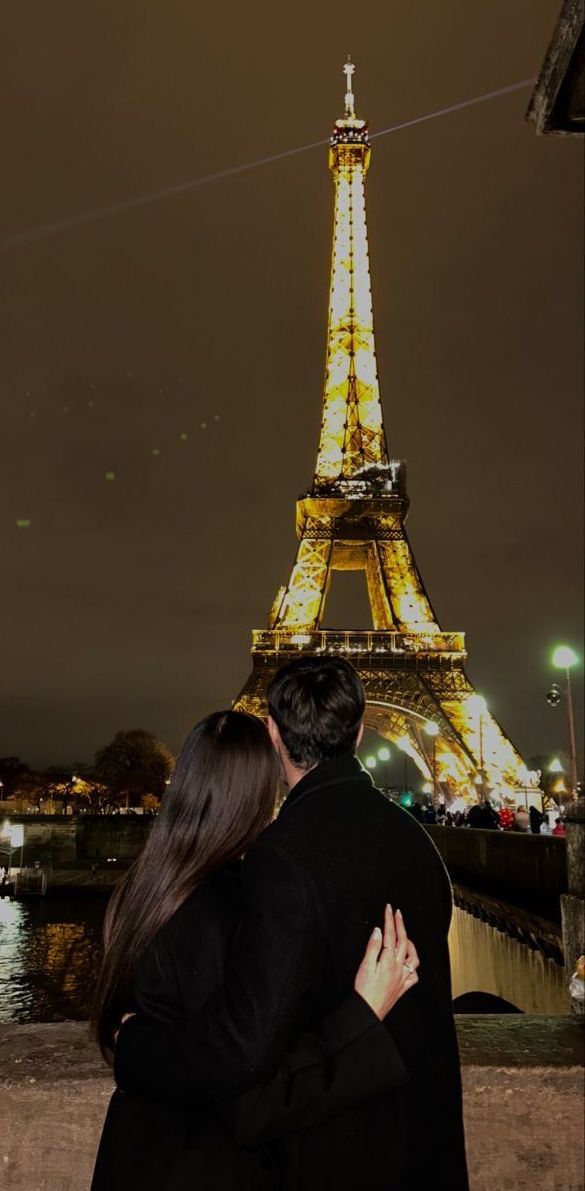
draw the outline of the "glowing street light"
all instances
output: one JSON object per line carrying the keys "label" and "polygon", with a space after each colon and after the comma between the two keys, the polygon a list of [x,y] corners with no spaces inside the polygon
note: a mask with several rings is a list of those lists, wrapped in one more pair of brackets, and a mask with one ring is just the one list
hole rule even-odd
{"label": "glowing street light", "polygon": [[552,661],[556,668],[568,670],[577,663],[578,657],[571,647],[561,645],[554,650]]}
{"label": "glowing street light", "polygon": [[438,803],[436,771],[436,743],[439,732],[439,725],[434,721],[430,720],[425,723],[424,727],[425,733],[432,738],[432,785],[433,803],[436,807]]}
{"label": "glowing street light", "polygon": [[577,764],[573,704],[570,670],[580,660],[570,646],[560,645],[553,651],[552,662],[556,668],[565,670],[566,682],[565,694],[566,696],[569,740],[570,774],[571,791],[574,798],[576,797],[577,785]]}
{"label": "glowing street light", "polygon": [[380,761],[386,762],[390,760],[390,750],[387,746],[382,746],[378,751],[378,757]]}
{"label": "glowing street light", "polygon": [[481,795],[482,801],[485,800],[484,777],[485,779],[484,768],[483,722],[487,708],[487,704],[485,699],[481,694],[473,693],[466,700],[467,706],[470,711],[477,716],[479,740],[479,771],[480,781],[475,783],[482,786]]}
{"label": "glowing street light", "polygon": [[22,870],[23,864],[24,832],[24,826],[21,824],[13,824],[6,819],[0,831],[0,836],[7,839],[9,844],[8,855],[8,871],[12,866],[12,852],[20,849],[20,867]]}
{"label": "glowing street light", "polygon": [[365,764],[368,769],[373,770],[375,769],[377,764],[377,758],[373,755],[369,755],[365,760]]}
{"label": "glowing street light", "polygon": [[559,758],[552,758],[548,766],[548,771],[551,773],[563,773],[563,767]]}

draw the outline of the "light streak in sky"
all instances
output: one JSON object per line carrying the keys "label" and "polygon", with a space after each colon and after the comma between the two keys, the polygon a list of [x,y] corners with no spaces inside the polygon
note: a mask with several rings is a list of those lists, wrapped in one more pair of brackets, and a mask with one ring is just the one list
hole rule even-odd
{"label": "light streak in sky", "polygon": [[[193,179],[125,200],[21,231],[4,237],[1,243],[3,249],[15,247],[54,236],[72,229],[106,219],[110,217],[189,192],[203,186],[289,158],[329,144],[329,137],[321,140],[266,156],[256,160],[227,168]],[[534,84],[537,79],[529,78],[415,118],[383,129],[370,135],[370,141],[479,104],[525,88]]]}

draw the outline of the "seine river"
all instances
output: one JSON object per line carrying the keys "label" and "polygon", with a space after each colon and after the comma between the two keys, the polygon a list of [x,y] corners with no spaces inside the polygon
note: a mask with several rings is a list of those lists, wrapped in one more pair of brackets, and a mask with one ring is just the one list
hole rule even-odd
{"label": "seine river", "polygon": [[[56,896],[32,901],[14,901],[0,897],[0,1022],[47,1022],[68,1019],[87,1020],[91,1000],[106,899],[99,896],[86,895],[75,898]],[[566,1013],[564,968],[460,909],[455,909],[450,942],[453,974],[453,995],[479,990],[497,994],[527,1013]]]}

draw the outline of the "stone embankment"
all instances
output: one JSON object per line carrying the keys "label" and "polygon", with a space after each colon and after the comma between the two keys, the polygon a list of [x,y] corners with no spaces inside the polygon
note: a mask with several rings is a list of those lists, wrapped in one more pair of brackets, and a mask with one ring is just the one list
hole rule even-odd
{"label": "stone embankment", "polygon": [[[462,1063],[467,1140],[472,1191],[584,1191],[583,1060],[583,1024],[571,1017],[510,1016],[459,1017],[458,1030]],[[65,1023],[52,1025],[0,1025],[0,1073],[1,1100],[0,1185],[4,1191],[88,1191],[101,1127],[112,1083],[83,1023]]]}

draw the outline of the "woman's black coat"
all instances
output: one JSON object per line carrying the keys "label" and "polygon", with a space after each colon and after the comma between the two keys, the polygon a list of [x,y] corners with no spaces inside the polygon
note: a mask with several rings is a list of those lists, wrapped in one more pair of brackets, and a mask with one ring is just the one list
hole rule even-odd
{"label": "woman's black coat", "polygon": [[[109,1106],[95,1168],[92,1191],[242,1191],[273,1191],[278,1185],[274,1159],[266,1143],[286,1133],[321,1121],[406,1079],[406,1071],[389,1035],[363,1000],[353,993],[336,1012],[323,1021],[314,1034],[307,1033],[285,1054],[273,1078],[256,1084],[238,1098],[223,1099],[212,1106],[188,1106],[115,1091]],[[144,954],[134,977],[134,1009],[161,1022],[169,1022],[182,1013],[197,1012],[220,990],[227,953],[238,923],[241,906],[240,864],[218,873],[188,899]]]}
{"label": "woman's black coat", "polygon": [[116,1072],[120,1087],[187,1104],[237,1089],[273,1070],[286,1046],[347,996],[367,937],[388,902],[401,910],[420,957],[419,983],[398,1002],[385,1022],[408,1070],[408,1081],[393,1092],[380,1095],[329,1120],[285,1137],[270,1149],[277,1159],[282,1191],[322,1191],[328,1184],[337,1191],[412,1191],[419,1188],[447,1191],[467,1191],[460,1073],[452,1008],[448,940],[452,903],[450,884],[442,862],[427,833],[408,813],[385,799],[353,756],[317,765],[292,789],[279,815],[245,857],[242,873],[242,922],[230,956],[222,993],[197,1013],[172,1025],[153,1024],[140,1014],[121,1028],[116,1051]]}

